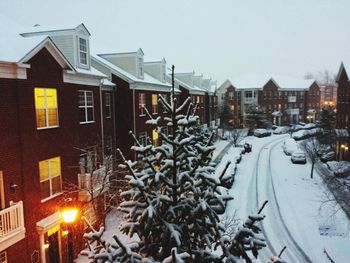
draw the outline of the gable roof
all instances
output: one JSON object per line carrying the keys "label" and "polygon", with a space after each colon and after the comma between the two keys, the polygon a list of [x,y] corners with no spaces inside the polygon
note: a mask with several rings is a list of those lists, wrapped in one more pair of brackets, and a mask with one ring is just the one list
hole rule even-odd
{"label": "gable roof", "polygon": [[349,78],[350,74],[350,63],[348,62],[346,62],[342,61],[336,77],[336,81],[338,82],[340,78],[342,72],[345,71],[345,72]]}

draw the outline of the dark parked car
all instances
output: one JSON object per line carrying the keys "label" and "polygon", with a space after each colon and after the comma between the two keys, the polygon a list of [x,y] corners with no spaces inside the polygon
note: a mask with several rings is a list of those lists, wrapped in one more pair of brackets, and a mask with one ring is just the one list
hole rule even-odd
{"label": "dark parked car", "polygon": [[244,146],[244,153],[248,153],[252,151],[252,145],[247,143],[245,143]]}
{"label": "dark parked car", "polygon": [[259,138],[270,136],[271,136],[271,132],[265,129],[256,129],[254,132],[254,136],[258,137]]}

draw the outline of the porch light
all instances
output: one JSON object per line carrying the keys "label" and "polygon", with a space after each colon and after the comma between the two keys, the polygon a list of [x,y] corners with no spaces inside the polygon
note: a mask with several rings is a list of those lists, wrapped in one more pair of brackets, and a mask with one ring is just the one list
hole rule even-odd
{"label": "porch light", "polygon": [[49,244],[47,243],[46,243],[43,245],[44,249],[48,249],[49,248]]}
{"label": "porch light", "polygon": [[341,147],[343,149],[347,146],[344,144],[342,144]]}
{"label": "porch light", "polygon": [[65,223],[73,223],[76,219],[78,213],[78,209],[74,208],[70,209],[69,209],[62,211],[62,216]]}

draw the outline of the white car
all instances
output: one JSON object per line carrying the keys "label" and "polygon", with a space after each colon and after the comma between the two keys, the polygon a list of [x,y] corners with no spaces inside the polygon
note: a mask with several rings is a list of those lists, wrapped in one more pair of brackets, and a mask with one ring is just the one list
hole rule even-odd
{"label": "white car", "polygon": [[291,158],[292,163],[297,163],[306,164],[306,156],[304,152],[298,151],[296,151],[292,153]]}
{"label": "white car", "polygon": [[290,128],[287,126],[279,126],[272,132],[275,134],[284,134],[288,132]]}
{"label": "white car", "polygon": [[296,142],[293,138],[288,138],[285,140],[284,141],[282,145],[283,150],[286,155],[291,155],[294,151],[298,151],[299,149]]}

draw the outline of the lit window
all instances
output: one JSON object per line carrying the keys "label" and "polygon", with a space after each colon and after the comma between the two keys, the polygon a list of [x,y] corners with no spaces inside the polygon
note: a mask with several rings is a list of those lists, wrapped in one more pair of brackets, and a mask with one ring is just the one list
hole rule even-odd
{"label": "lit window", "polygon": [[80,123],[89,123],[94,121],[94,111],[93,96],[93,92],[91,91],[82,90],[84,91],[79,91],[79,119]]}
{"label": "lit window", "polygon": [[79,38],[79,60],[80,64],[87,65],[87,40],[82,38]]}
{"label": "lit window", "polygon": [[61,192],[62,191],[61,180],[61,164],[60,157],[56,157],[47,160],[41,161],[39,163],[39,173],[40,183],[41,195],[41,199],[45,199]]}
{"label": "lit window", "polygon": [[233,92],[229,92],[229,99],[232,100],[234,96]]}
{"label": "lit window", "polygon": [[139,96],[139,104],[140,116],[144,116],[145,115],[145,111],[144,107],[146,103],[146,94],[144,93],[140,93]]}
{"label": "lit window", "polygon": [[37,128],[42,128],[53,127],[58,126],[58,121],[57,98],[57,93],[56,89],[36,88],[34,90],[35,101],[36,117]]}
{"label": "lit window", "polygon": [[158,95],[156,94],[152,94],[152,112],[153,114],[157,114],[158,112]]}
{"label": "lit window", "polygon": [[139,141],[141,145],[146,146],[147,144],[147,132],[140,132],[139,135]]}
{"label": "lit window", "polygon": [[111,116],[111,94],[109,93],[105,93],[105,112],[106,118],[110,118]]}
{"label": "lit window", "polygon": [[159,144],[158,145],[159,141],[159,137],[158,133],[156,129],[155,128],[152,132],[152,136],[153,144],[154,146],[158,146]]}

